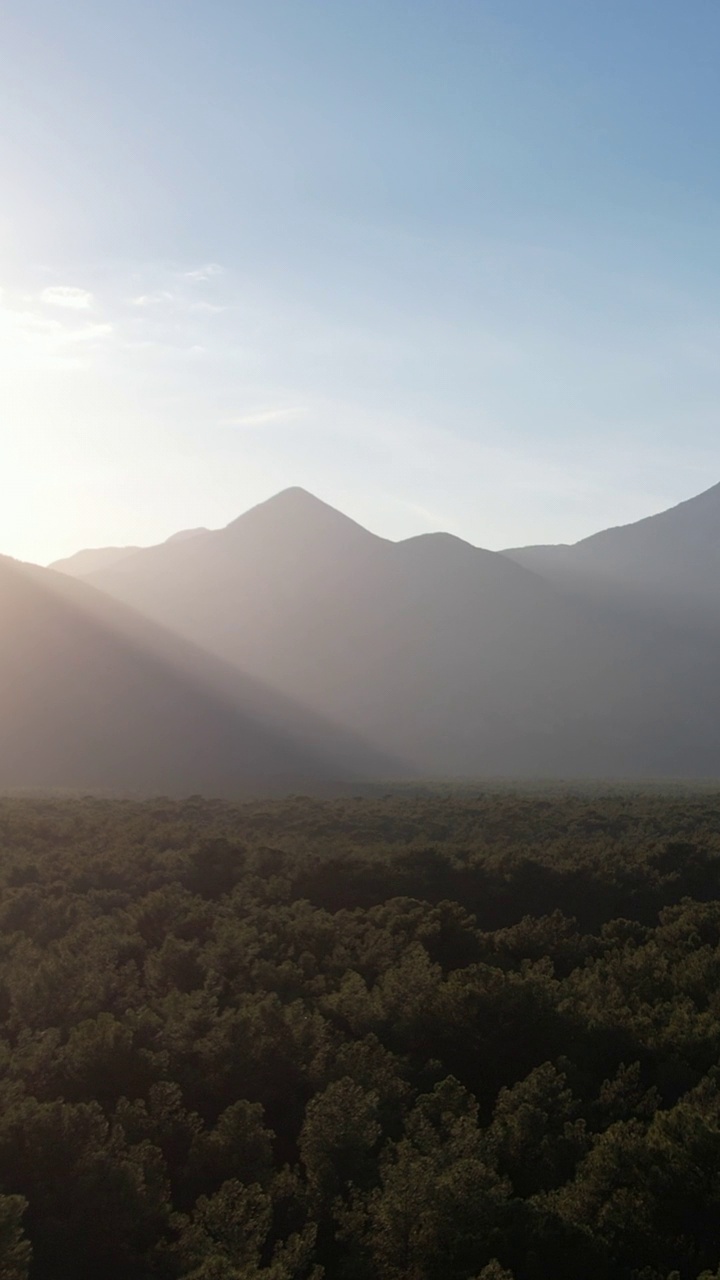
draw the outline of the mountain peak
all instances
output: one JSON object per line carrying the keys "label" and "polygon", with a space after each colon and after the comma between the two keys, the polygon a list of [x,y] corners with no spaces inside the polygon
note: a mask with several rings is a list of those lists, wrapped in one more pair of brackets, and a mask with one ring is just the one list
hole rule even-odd
{"label": "mountain peak", "polygon": [[282,514],[289,513],[302,515],[312,512],[322,512],[331,513],[336,516],[346,518],[336,509],[301,486],[290,486],[280,491],[263,502],[255,506],[252,511],[266,510]]}
{"label": "mountain peak", "polygon": [[246,530],[251,526],[264,535],[314,539],[360,537],[370,540],[382,541],[351,518],[301,487],[294,486],[285,489],[249,510],[228,525],[226,532]]}
{"label": "mountain peak", "polygon": [[479,551],[483,554],[483,550],[454,534],[443,531],[429,531],[401,540],[398,545],[409,549],[418,548],[424,550],[431,548],[442,553],[446,552],[450,554],[456,553],[461,554],[469,553],[474,554]]}
{"label": "mountain peak", "polygon": [[318,503],[322,501],[309,491],[301,486],[290,486],[280,491],[269,500],[277,502],[282,501],[307,502]]}

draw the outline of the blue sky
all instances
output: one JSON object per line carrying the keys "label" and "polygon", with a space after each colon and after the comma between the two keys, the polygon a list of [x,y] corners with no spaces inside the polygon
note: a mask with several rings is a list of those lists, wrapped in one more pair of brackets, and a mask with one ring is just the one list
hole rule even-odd
{"label": "blue sky", "polygon": [[0,23],[0,452],[5,483],[0,512],[0,551],[43,562],[86,545],[158,541],[183,526],[219,526],[285,485],[302,484],[377,531],[395,538],[443,527],[485,547],[567,540],[662,509],[720,480],[720,170],[718,154],[720,7],[710,2],[533,0],[264,0],[260,3],[186,0],[5,0]]}

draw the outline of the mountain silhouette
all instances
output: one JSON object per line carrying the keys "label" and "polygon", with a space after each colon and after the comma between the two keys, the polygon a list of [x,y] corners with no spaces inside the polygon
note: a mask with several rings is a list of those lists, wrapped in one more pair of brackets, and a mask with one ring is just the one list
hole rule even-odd
{"label": "mountain silhouette", "polygon": [[424,774],[450,777],[462,775],[567,776],[706,776],[720,768],[720,700],[715,678],[718,630],[632,605],[632,592],[622,598],[570,589],[560,575],[547,574],[533,557],[484,551],[448,534],[429,534],[396,543],[377,536],[302,489],[289,489],[240,516],[224,529],[139,551],[91,574],[86,581],[213,655]]}
{"label": "mountain silhouette", "polygon": [[543,546],[510,549],[503,554],[515,562],[538,573],[557,585],[596,594],[618,592],[640,593],[643,601],[679,610],[690,607],[716,613],[720,599],[720,487],[719,483],[697,496],[660,513],[633,523],[608,529],[586,538],[573,545]]}
{"label": "mountain silhouette", "polygon": [[230,795],[301,787],[322,788],[391,768],[360,742],[285,699],[83,583],[53,572],[0,556],[0,786],[102,789],[179,794],[195,792]]}
{"label": "mountain silhouette", "polygon": [[[108,568],[143,548],[136,546],[89,549],[82,550],[66,558],[55,561],[48,567],[69,576],[83,578],[95,572]],[[166,540],[169,542],[180,542],[208,531],[203,528],[179,531]]]}
{"label": "mountain silhouette", "polygon": [[108,568],[120,560],[135,553],[140,547],[131,546],[122,548],[116,547],[85,549],[52,563],[49,568],[71,577],[84,578],[95,572]]}

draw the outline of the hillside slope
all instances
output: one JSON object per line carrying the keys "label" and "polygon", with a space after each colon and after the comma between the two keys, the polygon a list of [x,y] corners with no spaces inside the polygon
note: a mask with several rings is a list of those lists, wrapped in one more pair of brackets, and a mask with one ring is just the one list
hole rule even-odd
{"label": "hillside slope", "polygon": [[697,496],[660,513],[630,524],[604,530],[573,545],[514,548],[502,553],[515,562],[542,575],[556,584],[576,589],[641,593],[646,601],[678,608],[694,607],[704,612],[717,612],[720,599],[720,487],[719,483]]}
{"label": "hillside slope", "polygon": [[0,787],[60,787],[148,792],[227,794],[339,783],[359,775],[375,775],[382,766],[377,756],[359,743],[278,696],[87,586],[52,572],[0,557]]}
{"label": "hillside slope", "polygon": [[[56,561],[47,566],[51,569],[71,577],[84,578],[109,568],[139,551],[145,549],[138,546],[128,546],[126,547],[108,547],[84,549],[68,557]],[[167,542],[183,541],[206,532],[202,527],[197,529],[184,530],[172,535]]]}

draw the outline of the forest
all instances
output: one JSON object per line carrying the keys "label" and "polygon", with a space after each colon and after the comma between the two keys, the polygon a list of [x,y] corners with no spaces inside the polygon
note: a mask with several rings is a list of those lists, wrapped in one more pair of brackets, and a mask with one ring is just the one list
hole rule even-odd
{"label": "forest", "polygon": [[471,787],[384,790],[322,801],[302,796],[237,804],[192,797],[184,801],[16,796],[0,798],[0,1274],[6,1280],[578,1280],[717,1280],[720,1276],[720,791],[621,789],[530,791]]}

